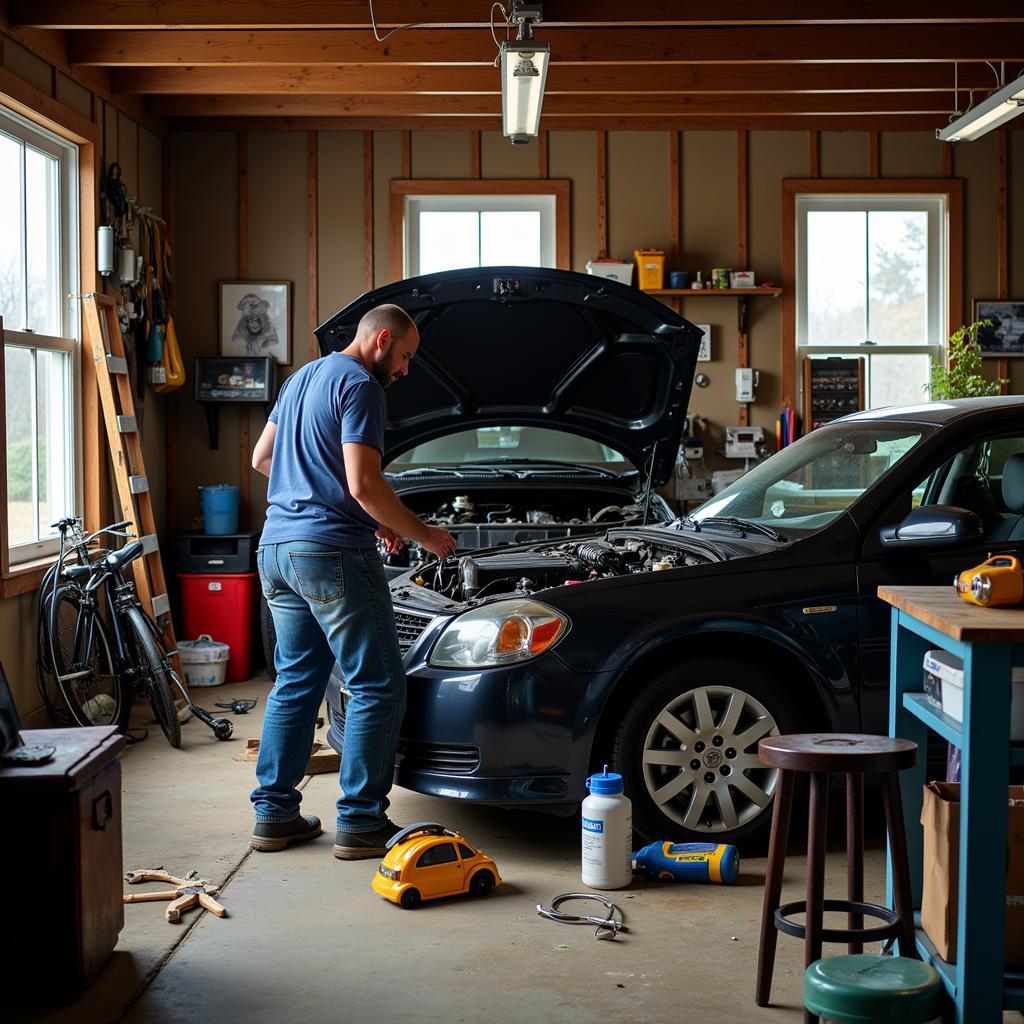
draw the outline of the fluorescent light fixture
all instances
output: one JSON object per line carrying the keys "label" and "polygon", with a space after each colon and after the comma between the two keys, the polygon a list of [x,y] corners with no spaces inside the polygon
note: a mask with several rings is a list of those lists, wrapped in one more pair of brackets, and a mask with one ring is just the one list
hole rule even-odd
{"label": "fluorescent light fixture", "polygon": [[1009,84],[999,89],[978,105],[960,116],[944,128],[936,131],[936,138],[946,142],[973,141],[1012,118],[1024,112],[1024,75]]}
{"label": "fluorescent light fixture", "polygon": [[502,82],[503,133],[514,144],[527,143],[530,138],[538,135],[546,76],[550,59],[550,43],[540,43],[532,39],[501,42],[500,63]]}

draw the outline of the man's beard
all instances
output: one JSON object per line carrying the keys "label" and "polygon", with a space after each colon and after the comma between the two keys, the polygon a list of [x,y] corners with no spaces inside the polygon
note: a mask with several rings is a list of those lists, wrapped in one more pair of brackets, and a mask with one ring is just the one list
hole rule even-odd
{"label": "man's beard", "polygon": [[373,375],[383,389],[387,389],[399,379],[401,374],[393,370],[389,369],[384,361],[375,361],[373,365]]}

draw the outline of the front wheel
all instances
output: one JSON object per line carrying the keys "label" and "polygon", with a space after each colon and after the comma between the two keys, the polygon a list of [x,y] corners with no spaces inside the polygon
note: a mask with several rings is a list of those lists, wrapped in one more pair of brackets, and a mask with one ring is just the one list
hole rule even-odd
{"label": "front wheel", "polygon": [[155,641],[152,630],[140,609],[131,606],[126,613],[128,627],[126,641],[139,681],[151,704],[155,717],[171,746],[177,748],[181,743],[181,728],[174,697],[171,667]]}
{"label": "front wheel", "polygon": [[84,607],[78,587],[65,585],[44,596],[41,620],[47,625],[40,632],[40,659],[45,701],[47,692],[58,689],[72,718],[80,726],[115,726],[121,733],[126,729],[130,712],[130,698],[124,692],[116,668],[109,637],[103,621],[91,608]]}
{"label": "front wheel", "polygon": [[764,766],[757,758],[757,743],[764,736],[800,731],[794,692],[786,692],[784,679],[777,679],[755,665],[732,658],[700,657],[660,671],[628,710],[616,737],[612,762],[623,773],[627,795],[632,799],[635,828],[651,840],[733,843],[760,841],[769,827],[778,771]]}
{"label": "front wheel", "polygon": [[421,896],[418,890],[414,888],[409,888],[402,892],[400,899],[400,903],[401,907],[408,910],[412,910],[418,908],[421,902]]}
{"label": "front wheel", "polygon": [[473,896],[484,896],[490,893],[494,887],[495,881],[494,875],[488,869],[482,869],[473,876],[470,883],[470,891]]}

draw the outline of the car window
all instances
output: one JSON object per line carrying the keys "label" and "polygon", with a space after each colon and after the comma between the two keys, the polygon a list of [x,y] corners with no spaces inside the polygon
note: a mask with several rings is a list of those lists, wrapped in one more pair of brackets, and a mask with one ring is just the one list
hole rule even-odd
{"label": "car window", "polygon": [[976,440],[962,449],[926,478],[913,492],[913,496],[923,495],[922,502],[960,507],[975,512],[981,520],[987,535],[998,534],[1006,520],[1013,512],[1003,499],[1002,474],[1007,461],[1013,456],[1024,453],[1024,435]]}
{"label": "car window", "polygon": [[463,859],[470,859],[476,856],[475,852],[464,844],[459,843],[459,853]]}
{"label": "car window", "polygon": [[423,867],[434,866],[457,861],[455,849],[453,843],[447,842],[432,847],[423,853],[418,860],[417,867]]}
{"label": "car window", "polygon": [[599,442],[564,431],[547,428],[523,426],[489,426],[452,433],[416,446],[391,462],[388,468],[406,468],[410,466],[484,462],[500,459],[535,459],[619,465],[623,469],[627,461],[621,453]]}
{"label": "car window", "polygon": [[696,521],[715,516],[734,516],[788,530],[817,530],[830,523],[888,472],[934,428],[916,424],[909,425],[852,420],[838,422],[817,429],[759,464],[729,487],[697,509],[691,516]]}

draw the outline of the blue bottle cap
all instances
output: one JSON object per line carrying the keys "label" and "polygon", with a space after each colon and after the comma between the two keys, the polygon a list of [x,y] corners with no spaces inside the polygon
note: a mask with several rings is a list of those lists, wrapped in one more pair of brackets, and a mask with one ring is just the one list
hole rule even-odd
{"label": "blue bottle cap", "polygon": [[586,781],[586,785],[592,794],[618,794],[624,791],[622,775],[617,773],[609,773],[605,764],[603,772],[590,776]]}

